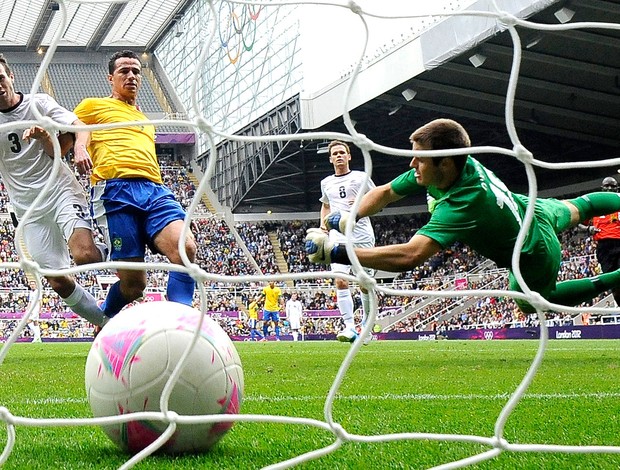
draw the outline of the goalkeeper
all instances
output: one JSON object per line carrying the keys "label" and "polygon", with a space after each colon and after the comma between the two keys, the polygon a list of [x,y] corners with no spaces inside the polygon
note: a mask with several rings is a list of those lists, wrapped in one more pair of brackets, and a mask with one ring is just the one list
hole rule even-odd
{"label": "goalkeeper", "polygon": [[[386,184],[369,191],[362,200],[357,217],[374,215],[389,204],[408,196],[425,190],[434,201],[430,220],[406,243],[370,248],[354,248],[361,265],[370,268],[396,272],[411,270],[441,250],[459,241],[468,245],[482,255],[496,262],[499,267],[511,269],[511,259],[518,235],[523,222],[528,202],[528,197],[510,192],[501,180],[471,156],[456,155],[444,157],[413,157],[410,170]],[[620,270],[602,274],[596,277],[556,282],[561,260],[561,246],[556,234],[593,217],[620,211],[620,194],[607,192],[596,192],[566,201],[540,198],[536,200],[534,217],[522,247],[519,264],[523,278],[530,289],[537,292],[550,302],[569,306],[578,305],[620,285]],[[414,150],[438,150],[470,147],[470,139],[464,128],[457,122],[446,119],[436,119],[416,130],[410,137]],[[321,264],[337,263],[350,264],[345,245],[333,245],[320,229],[309,229],[306,239],[306,248],[310,261]],[[347,213],[333,212],[325,217],[327,227],[338,229],[346,225]],[[535,308],[524,300],[515,299],[521,310],[527,313],[535,312]],[[515,276],[510,272],[510,289],[520,291]]]}

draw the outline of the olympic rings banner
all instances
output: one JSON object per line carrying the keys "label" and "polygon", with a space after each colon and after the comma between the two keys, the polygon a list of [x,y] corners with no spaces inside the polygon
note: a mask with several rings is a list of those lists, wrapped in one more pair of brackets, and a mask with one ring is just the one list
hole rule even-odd
{"label": "olympic rings banner", "polygon": [[254,6],[245,4],[239,5],[223,2],[220,5],[218,29],[220,42],[222,48],[225,52],[231,64],[236,64],[242,53],[251,51],[254,45],[256,37],[257,21],[261,12],[262,6]]}

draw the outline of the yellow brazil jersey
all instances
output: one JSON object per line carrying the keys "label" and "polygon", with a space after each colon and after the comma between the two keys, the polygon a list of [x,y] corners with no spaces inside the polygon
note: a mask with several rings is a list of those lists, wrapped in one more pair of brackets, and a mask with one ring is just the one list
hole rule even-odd
{"label": "yellow brazil jersey", "polygon": [[[156,183],[163,183],[155,150],[155,128],[151,125],[131,125],[125,127],[93,131],[88,149],[93,162],[93,170],[90,183],[94,184],[99,181],[117,178],[145,178]],[[104,124],[135,121],[145,121],[149,119],[134,106],[112,97],[103,98],[86,98],[73,110],[80,120],[87,124]]]}
{"label": "yellow brazil jersey", "polygon": [[264,310],[271,312],[276,312],[280,310],[279,299],[281,295],[281,289],[275,285],[272,289],[269,285],[263,288],[263,294],[265,298]]}
{"label": "yellow brazil jersey", "polygon": [[250,319],[258,319],[258,305],[256,301],[254,301],[249,304],[248,309],[248,314]]}

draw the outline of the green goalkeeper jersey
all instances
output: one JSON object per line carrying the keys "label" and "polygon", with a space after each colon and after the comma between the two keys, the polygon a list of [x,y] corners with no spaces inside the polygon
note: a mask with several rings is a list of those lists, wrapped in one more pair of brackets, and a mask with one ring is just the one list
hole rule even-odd
{"label": "green goalkeeper jersey", "polygon": [[[417,232],[434,240],[445,249],[458,241],[463,242],[484,256],[496,262],[499,267],[510,268],[514,248],[524,217],[528,202],[528,197],[510,192],[501,180],[479,162],[469,156],[460,178],[447,191],[431,186],[425,188],[416,183],[414,169],[394,179],[391,184],[393,191],[402,196],[413,194],[426,190],[435,201],[430,221]],[[520,264],[521,271],[530,288],[544,295],[554,288],[561,259],[561,248],[556,233],[568,227],[570,223],[570,211],[564,204],[554,199],[537,199],[535,207],[535,215],[521,251]],[[516,283],[512,277],[510,287],[517,288]]]}

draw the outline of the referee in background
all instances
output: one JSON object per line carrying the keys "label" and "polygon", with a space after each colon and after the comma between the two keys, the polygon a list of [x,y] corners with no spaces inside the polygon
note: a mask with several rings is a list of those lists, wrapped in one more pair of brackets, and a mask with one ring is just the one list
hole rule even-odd
{"label": "referee in background", "polygon": [[[615,212],[607,215],[592,218],[588,227],[588,232],[593,234],[593,239],[597,242],[596,251],[597,259],[604,273],[615,271],[620,269],[620,212]],[[618,181],[613,177],[607,177],[602,180],[601,190],[605,192],[618,192]],[[616,288],[612,290],[614,299],[617,305],[620,306],[620,288]]]}

